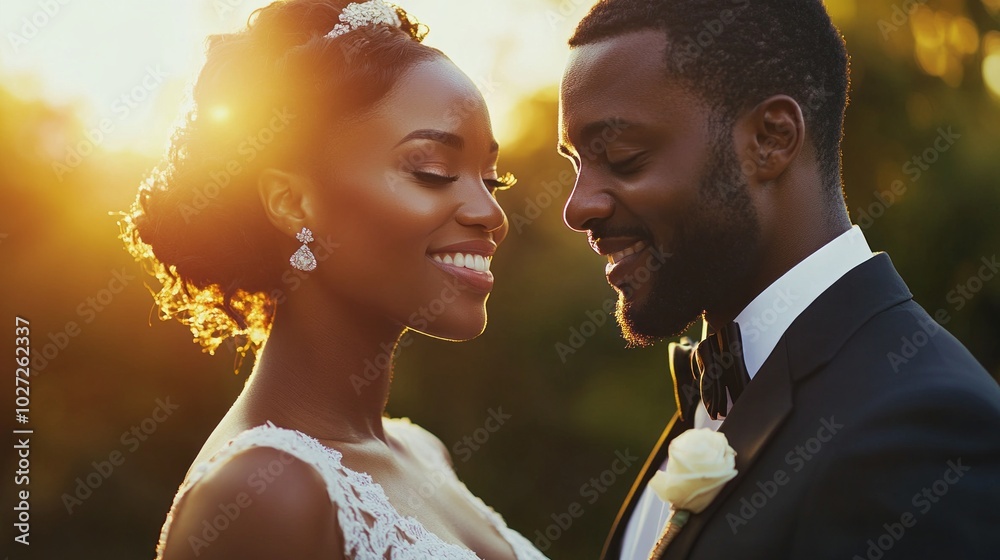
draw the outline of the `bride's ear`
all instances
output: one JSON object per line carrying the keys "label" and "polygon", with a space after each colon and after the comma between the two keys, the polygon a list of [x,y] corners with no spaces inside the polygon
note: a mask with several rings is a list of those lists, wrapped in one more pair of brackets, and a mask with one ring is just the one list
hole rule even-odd
{"label": "bride's ear", "polygon": [[794,99],[786,95],[776,95],[765,100],[744,115],[740,126],[742,147],[741,154],[741,166],[748,179],[753,178],[760,183],[767,183],[775,180],[785,171],[798,156],[803,147],[805,136],[805,124],[802,109]]}
{"label": "bride's ear", "polygon": [[294,234],[310,224],[315,224],[313,191],[311,181],[304,176],[268,167],[260,173],[258,180],[258,190],[265,213],[269,220],[277,229]]}

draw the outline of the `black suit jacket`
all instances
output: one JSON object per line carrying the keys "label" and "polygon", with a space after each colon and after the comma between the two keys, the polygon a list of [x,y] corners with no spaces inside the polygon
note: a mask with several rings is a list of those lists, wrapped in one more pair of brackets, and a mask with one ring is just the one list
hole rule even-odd
{"label": "black suit jacket", "polygon": [[[692,516],[661,559],[867,559],[1000,559],[1000,388],[968,351],[917,305],[886,254],[879,254],[842,277],[795,319],[719,428],[735,451],[738,474],[704,512]],[[675,367],[680,409],[658,442],[618,516],[602,557],[619,558],[625,526],[646,483],[665,458],[670,440],[691,426],[693,404],[683,367]],[[673,362],[685,359],[688,348],[671,347]]]}

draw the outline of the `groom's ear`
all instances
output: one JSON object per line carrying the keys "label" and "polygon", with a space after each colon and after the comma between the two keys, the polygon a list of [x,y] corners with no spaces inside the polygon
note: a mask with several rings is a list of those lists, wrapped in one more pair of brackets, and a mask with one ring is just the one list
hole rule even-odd
{"label": "groom's ear", "polygon": [[785,171],[798,156],[803,147],[805,135],[804,117],[800,106],[794,99],[786,95],[776,95],[765,100],[742,116],[737,123],[737,145],[741,146],[741,168],[748,179],[754,178],[760,183],[767,183],[775,180]]}

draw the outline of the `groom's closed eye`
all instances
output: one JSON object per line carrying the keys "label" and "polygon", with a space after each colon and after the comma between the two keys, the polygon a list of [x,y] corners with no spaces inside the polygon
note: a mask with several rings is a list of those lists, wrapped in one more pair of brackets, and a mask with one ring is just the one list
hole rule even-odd
{"label": "groom's closed eye", "polygon": [[643,151],[637,152],[630,150],[626,153],[613,153],[610,149],[607,154],[608,164],[611,171],[619,175],[630,175],[641,171],[644,165],[647,161],[647,152]]}

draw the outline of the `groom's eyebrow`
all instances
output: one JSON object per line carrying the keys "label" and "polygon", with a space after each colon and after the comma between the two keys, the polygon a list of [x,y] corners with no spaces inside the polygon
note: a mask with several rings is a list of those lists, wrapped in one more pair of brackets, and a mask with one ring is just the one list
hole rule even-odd
{"label": "groom's eyebrow", "polygon": [[[625,129],[635,127],[637,128],[641,126],[618,117],[610,117],[600,121],[594,121],[583,126],[580,131],[580,143],[585,146],[588,144],[591,138],[601,138],[607,145],[617,140]],[[567,138],[559,141],[557,147],[557,151],[561,154],[571,159],[576,159],[576,152],[572,143]],[[606,138],[605,133],[611,131],[611,138]]]}
{"label": "groom's eyebrow", "polygon": [[[618,138],[626,129],[633,128],[638,128],[642,126],[635,122],[626,120],[620,117],[612,116],[599,121],[595,121],[584,125],[581,129],[581,136],[584,140],[593,137],[601,137],[607,142],[611,142]],[[611,139],[604,137],[609,131],[611,135]]]}

